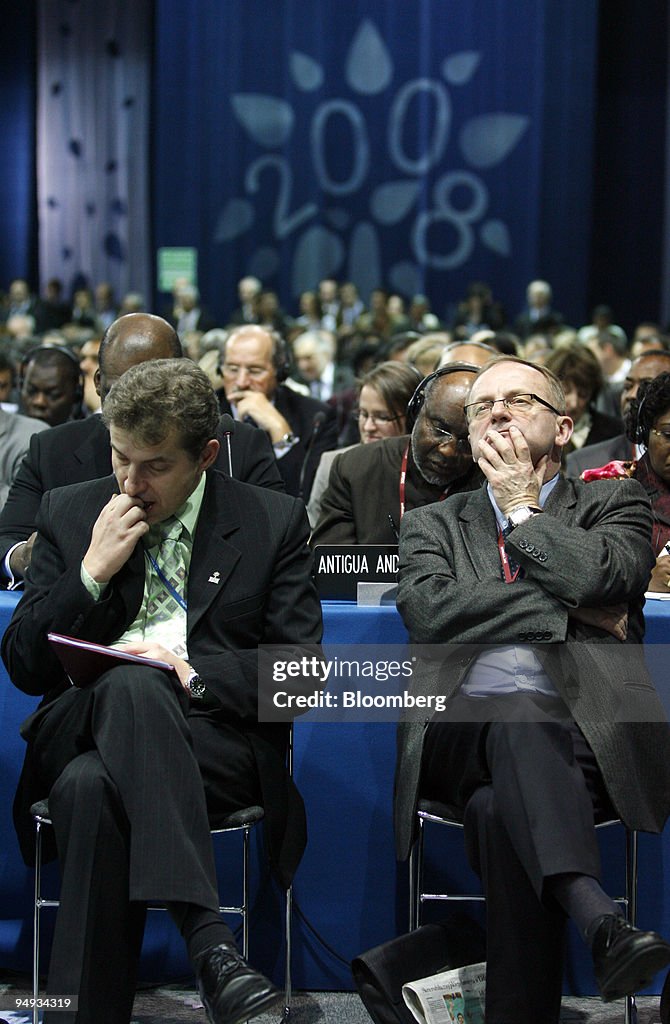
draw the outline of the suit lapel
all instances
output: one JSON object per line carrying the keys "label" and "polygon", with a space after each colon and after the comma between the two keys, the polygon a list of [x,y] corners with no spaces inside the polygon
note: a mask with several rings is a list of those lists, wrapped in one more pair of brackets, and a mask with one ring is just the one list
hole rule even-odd
{"label": "suit lapel", "polygon": [[239,515],[234,496],[226,486],[225,478],[215,471],[208,471],[205,491],[194,538],[188,582],[188,595],[187,630],[189,635],[215,599],[223,590],[241,555],[237,547],[228,540],[240,529]]}
{"label": "suit lapel", "polygon": [[[478,491],[472,492],[459,514],[459,525],[464,545],[478,578],[485,579],[500,572],[500,559],[496,540],[497,530],[495,514],[484,484]],[[446,501],[445,507],[446,511],[450,502]]]}

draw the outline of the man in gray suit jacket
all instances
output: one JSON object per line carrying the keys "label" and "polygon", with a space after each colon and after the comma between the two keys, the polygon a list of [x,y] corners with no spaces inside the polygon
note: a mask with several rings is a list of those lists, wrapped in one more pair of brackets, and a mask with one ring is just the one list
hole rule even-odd
{"label": "man in gray suit jacket", "polygon": [[[302,502],[281,493],[241,483],[216,471],[218,402],[206,375],[188,360],[159,358],[128,369],[110,391],[102,413],[110,429],[114,475],[53,490],[44,495],[24,597],[4,635],[2,653],[11,679],[22,691],[45,698],[21,729],[29,744],[14,811],[21,839],[31,801],[48,795],[63,881],[49,974],[49,993],[77,994],[79,1010],[52,1018],[60,1024],[129,1024],[147,901],[163,901],[184,937],[211,1024],[239,1024],[272,1005],[280,993],[238,955],[229,930],[220,918],[209,827],[230,812],[258,803],[265,808],[269,850],[281,882],[288,885],[305,843],[303,804],[286,771],[287,725],[258,723],[257,647],[264,643],[294,645],[321,640],[321,612],[310,572],[307,520]],[[84,688],[71,687],[48,639],[50,631],[114,646],[172,665],[173,674],[141,663],[115,666]]]}
{"label": "man in gray suit jacket", "polygon": [[412,840],[418,796],[446,803],[462,816],[469,859],[482,878],[487,900],[487,1020],[499,1024],[556,1024],[560,1011],[564,922],[571,916],[590,946],[601,995],[606,1001],[634,992],[670,961],[670,946],[659,935],[628,926],[600,885],[594,821],[617,815],[631,828],[660,832],[670,810],[670,734],[660,702],[647,675],[641,653],[643,597],[653,559],[650,543],[651,516],[646,497],[635,481],[568,482],[559,476],[561,451],[573,431],[559,381],[547,369],[504,356],[479,372],[466,405],[472,452],[488,483],[482,488],[408,513],[401,528],[398,606],[414,643],[435,645],[415,687],[448,697],[447,712],[429,723],[409,722],[400,725],[395,807],[398,853],[406,857]]}

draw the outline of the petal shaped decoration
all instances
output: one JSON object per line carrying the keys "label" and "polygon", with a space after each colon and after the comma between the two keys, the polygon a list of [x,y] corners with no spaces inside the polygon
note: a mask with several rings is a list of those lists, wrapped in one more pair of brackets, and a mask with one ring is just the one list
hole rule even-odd
{"label": "petal shaped decoration", "polygon": [[459,140],[462,153],[471,166],[481,169],[494,167],[502,161],[514,148],[529,125],[530,119],[524,115],[501,113],[493,113],[470,118],[461,131]]}
{"label": "petal shaped decoration", "polygon": [[294,51],[290,55],[289,63],[291,76],[296,86],[303,91],[313,91],[317,89],[322,85],[324,78],[323,70],[320,64],[311,57],[298,51]]}
{"label": "petal shaped decoration", "polygon": [[391,57],[387,47],[373,22],[366,18],[361,24],[351,44],[347,58],[345,74],[346,82],[353,91],[366,95],[378,94],[390,84],[394,69]]}
{"label": "petal shaped decoration", "polygon": [[409,211],[415,202],[422,184],[418,181],[396,181],[386,183],[377,187],[372,194],[370,205],[373,218],[379,223],[385,225],[397,224]]}
{"label": "petal shaped decoration", "polygon": [[394,289],[406,297],[410,297],[423,291],[424,289],[419,269],[416,265],[405,260],[394,265],[389,272],[389,280]]}
{"label": "petal shaped decoration", "polygon": [[277,250],[268,246],[258,248],[249,261],[248,266],[248,273],[259,278],[261,281],[266,281],[279,271],[280,263],[280,257]]}
{"label": "petal shaped decoration", "polygon": [[123,246],[121,240],[115,232],[110,232],[105,235],[103,245],[105,255],[113,259],[124,261],[125,257]]}
{"label": "petal shaped decoration", "polygon": [[509,256],[511,253],[511,241],[509,231],[506,224],[498,219],[486,221],[480,228],[480,236],[482,243],[494,252],[502,256]]}
{"label": "petal shaped decoration", "polygon": [[77,157],[80,157],[82,153],[82,144],[80,140],[76,139],[71,139],[68,144],[68,148],[71,154]]}
{"label": "petal shaped decoration", "polygon": [[234,115],[253,141],[261,145],[271,147],[278,146],[287,141],[293,128],[294,114],[290,105],[281,99],[266,95],[248,93],[250,94],[236,94],[231,99]]}
{"label": "petal shaped decoration", "polygon": [[464,51],[453,55],[445,59],[442,65],[442,74],[446,81],[453,85],[462,85],[467,83],[473,76],[480,64],[482,57],[481,53],[474,51]]}
{"label": "petal shaped decoration", "polygon": [[366,222],[359,222],[353,231],[349,247],[349,260],[348,279],[356,282],[360,294],[366,302],[371,291],[379,286],[379,282],[383,280],[378,233],[374,225]]}
{"label": "petal shaped decoration", "polygon": [[230,241],[243,233],[251,227],[255,218],[255,213],[252,203],[245,199],[235,199],[228,201],[219,216],[214,233],[214,241],[218,243]]}
{"label": "petal shaped decoration", "polygon": [[344,257],[344,246],[339,236],[319,224],[306,229],[298,241],[294,252],[292,274],[292,294],[296,296],[314,286],[314,281],[336,276]]}

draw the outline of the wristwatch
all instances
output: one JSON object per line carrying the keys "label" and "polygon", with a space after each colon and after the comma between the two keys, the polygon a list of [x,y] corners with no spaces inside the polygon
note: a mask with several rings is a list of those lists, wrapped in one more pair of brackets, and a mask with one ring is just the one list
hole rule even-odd
{"label": "wristwatch", "polygon": [[206,684],[198,673],[193,667],[191,670],[187,679],[187,686],[192,698],[197,699],[203,699],[206,689]]}
{"label": "wristwatch", "polygon": [[275,442],[273,446],[275,450],[283,452],[287,451],[294,446],[298,442],[299,438],[292,433],[288,432],[282,436],[279,441]]}
{"label": "wristwatch", "polygon": [[535,506],[523,505],[510,512],[508,516],[508,522],[513,529],[521,525],[538,513],[542,513],[542,508]]}

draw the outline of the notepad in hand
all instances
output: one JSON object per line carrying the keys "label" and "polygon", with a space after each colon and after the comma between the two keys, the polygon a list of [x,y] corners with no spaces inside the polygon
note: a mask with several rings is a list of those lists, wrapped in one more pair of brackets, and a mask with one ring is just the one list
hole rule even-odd
{"label": "notepad in hand", "polygon": [[108,670],[122,664],[139,664],[160,669],[176,675],[174,667],[169,663],[125,652],[121,649],[106,646],[51,632],[47,636],[72,684],[83,689],[92,683]]}

